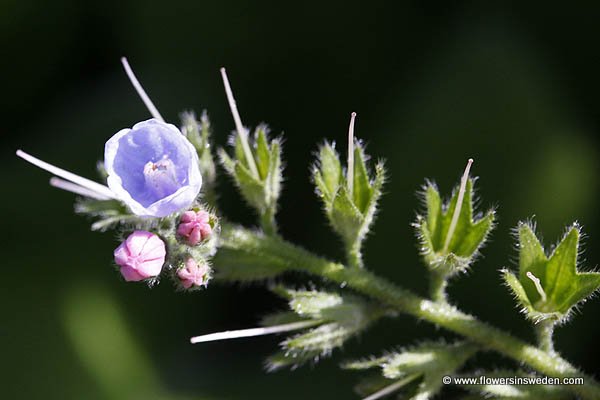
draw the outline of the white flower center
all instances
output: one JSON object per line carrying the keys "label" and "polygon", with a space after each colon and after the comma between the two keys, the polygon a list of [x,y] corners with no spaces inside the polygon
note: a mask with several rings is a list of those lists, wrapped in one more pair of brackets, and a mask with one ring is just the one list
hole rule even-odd
{"label": "white flower center", "polygon": [[157,196],[161,198],[165,197],[177,191],[180,185],[177,179],[176,172],[176,167],[166,154],[162,159],[157,162],[153,162],[151,161],[145,164],[143,173],[144,173],[145,182],[148,188]]}

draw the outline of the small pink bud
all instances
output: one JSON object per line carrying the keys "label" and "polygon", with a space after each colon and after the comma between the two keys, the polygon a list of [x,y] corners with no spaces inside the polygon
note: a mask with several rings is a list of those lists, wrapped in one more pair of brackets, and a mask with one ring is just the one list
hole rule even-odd
{"label": "small pink bud", "polygon": [[166,251],[164,242],[156,235],[150,232],[144,231],[135,231],[127,237],[127,238],[114,252],[115,263],[121,267],[120,272],[126,281],[138,281],[159,275],[165,261]]}
{"label": "small pink bud", "polygon": [[212,232],[212,228],[209,222],[210,216],[206,211],[201,210],[199,211],[187,211],[182,214],[179,226],[178,227],[177,232],[180,236],[184,237],[189,245],[193,246],[208,238]]}
{"label": "small pink bud", "polygon": [[198,264],[193,258],[188,258],[185,263],[185,266],[177,271],[177,274],[183,287],[186,289],[188,289],[193,286],[207,286],[209,276],[208,275],[209,270],[206,264],[202,263]]}

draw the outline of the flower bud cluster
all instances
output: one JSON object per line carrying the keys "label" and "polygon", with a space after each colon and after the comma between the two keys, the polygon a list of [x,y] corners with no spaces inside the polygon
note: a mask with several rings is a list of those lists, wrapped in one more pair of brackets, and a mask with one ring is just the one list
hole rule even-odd
{"label": "flower bud cluster", "polygon": [[180,289],[194,289],[206,286],[212,275],[209,261],[216,249],[215,235],[218,231],[217,220],[215,216],[199,206],[181,213],[161,220],[156,227],[145,230],[135,230],[127,236],[114,252],[115,262],[126,281],[146,281],[150,284],[156,283],[161,275],[168,273]]}

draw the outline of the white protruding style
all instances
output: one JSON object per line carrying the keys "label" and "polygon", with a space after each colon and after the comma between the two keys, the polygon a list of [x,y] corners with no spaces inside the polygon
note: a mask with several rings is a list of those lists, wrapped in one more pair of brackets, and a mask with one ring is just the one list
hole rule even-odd
{"label": "white protruding style", "polygon": [[51,186],[73,193],[83,196],[99,200],[109,200],[110,198],[99,193],[65,180],[56,177],[52,177],[49,182]]}
{"label": "white protruding style", "polygon": [[[16,155],[32,164],[53,174],[77,185],[90,191],[95,193],[99,196],[106,197],[112,199],[117,199],[117,196],[106,186],[67,171],[43,161],[21,150],[17,150]],[[61,189],[65,189],[62,186]],[[52,185],[58,187],[57,185]]]}
{"label": "white protruding style", "polygon": [[526,275],[534,284],[537,291],[541,297],[541,301],[546,302],[547,300],[547,296],[541,284],[540,279],[535,276],[534,274],[527,270]]}
{"label": "white protruding style", "polygon": [[142,100],[152,116],[162,122],[166,122],[165,121],[143,88],[133,71],[128,62],[127,58],[123,57],[121,59],[122,64],[129,79],[139,96]]}
{"label": "white protruding style", "polygon": [[238,330],[221,332],[204,335],[193,337],[189,340],[193,344],[198,343],[231,339],[266,335],[303,329],[320,324],[323,321],[315,320],[308,320],[267,327],[262,327]]}
{"label": "white protruding style", "polygon": [[225,89],[226,95],[238,134],[239,135],[245,156],[252,174],[257,178],[260,176],[251,150],[248,141],[248,133],[242,123],[235,99],[231,88],[225,68],[223,66],[220,70]]}
{"label": "white protruding style", "polygon": [[347,176],[346,176],[349,195],[352,197],[353,195],[354,173],[354,128],[356,115],[356,112],[352,112],[348,132],[348,143],[347,166]]}
{"label": "white protruding style", "polygon": [[463,175],[461,181],[460,187],[454,212],[449,229],[448,230],[443,250],[444,254],[448,250],[460,215],[461,210],[467,183],[471,166],[474,160],[471,157],[468,162]]}

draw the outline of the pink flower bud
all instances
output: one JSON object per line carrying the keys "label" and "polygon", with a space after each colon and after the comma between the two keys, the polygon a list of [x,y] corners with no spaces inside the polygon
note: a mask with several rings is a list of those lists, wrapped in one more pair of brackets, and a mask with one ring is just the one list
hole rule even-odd
{"label": "pink flower bud", "polygon": [[165,261],[166,251],[164,242],[156,235],[150,232],[144,231],[134,231],[114,252],[115,262],[121,267],[120,272],[126,281],[138,281],[159,275]]}
{"label": "pink flower bud", "polygon": [[193,286],[206,286],[208,282],[209,275],[208,274],[209,270],[207,265],[203,263],[198,264],[193,258],[188,258],[185,263],[185,266],[177,271],[177,274],[183,287],[186,289],[188,289]]}
{"label": "pink flower bud", "polygon": [[197,244],[209,237],[212,232],[212,228],[209,222],[210,216],[206,211],[201,210],[197,212],[193,211],[187,211],[182,214],[179,226],[178,225],[177,233],[181,236],[185,238],[187,243],[192,246]]}

